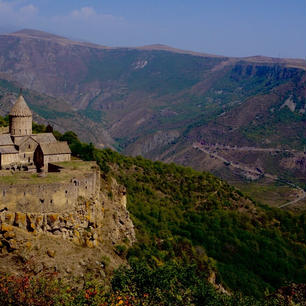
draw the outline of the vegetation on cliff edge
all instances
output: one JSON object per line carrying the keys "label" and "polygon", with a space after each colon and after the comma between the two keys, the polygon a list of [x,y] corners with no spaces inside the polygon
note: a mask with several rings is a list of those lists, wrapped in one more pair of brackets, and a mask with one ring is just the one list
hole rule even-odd
{"label": "vegetation on cliff edge", "polygon": [[74,155],[84,159],[95,159],[100,166],[104,176],[115,176],[117,180],[127,188],[128,206],[137,230],[138,242],[128,251],[127,256],[130,262],[140,261],[147,263],[153,270],[174,261],[184,265],[195,264],[197,268],[208,276],[212,271],[216,271],[217,277],[216,282],[222,284],[230,290],[257,297],[263,296],[265,292],[270,292],[289,282],[304,282],[306,274],[305,263],[306,258],[305,235],[306,214],[297,215],[283,210],[269,208],[255,203],[233,187],[210,174],[171,164],[150,161],[140,157],[133,158],[121,155],[108,149],[98,150],[91,145],[80,143],[73,132],[68,132],[59,138],[68,141]]}

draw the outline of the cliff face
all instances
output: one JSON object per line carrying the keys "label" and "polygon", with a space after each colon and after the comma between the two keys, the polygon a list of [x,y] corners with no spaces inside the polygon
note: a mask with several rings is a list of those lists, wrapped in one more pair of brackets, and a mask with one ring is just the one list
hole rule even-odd
{"label": "cliff face", "polygon": [[36,274],[50,272],[57,272],[60,276],[68,279],[74,276],[83,276],[87,271],[102,277],[115,267],[124,262],[118,249],[131,245],[135,240],[135,233],[133,224],[125,207],[126,201],[125,189],[112,178],[112,182],[102,182],[102,190],[98,193],[96,198],[89,198],[79,197],[77,203],[67,211],[55,212],[39,212],[35,211],[21,212],[6,207],[1,210],[0,215],[0,272],[18,273],[25,271]]}

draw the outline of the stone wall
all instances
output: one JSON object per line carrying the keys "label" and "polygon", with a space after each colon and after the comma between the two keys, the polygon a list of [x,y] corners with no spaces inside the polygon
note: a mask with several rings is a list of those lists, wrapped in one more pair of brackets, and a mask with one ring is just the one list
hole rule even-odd
{"label": "stone wall", "polygon": [[50,163],[55,162],[70,161],[71,157],[71,154],[56,154],[52,155],[44,155],[44,165],[47,166],[49,162]]}
{"label": "stone wall", "polygon": [[[30,233],[44,233],[61,236],[62,238],[71,240],[78,244],[93,247],[97,246],[100,235],[104,211],[101,206],[100,177],[100,172],[98,167],[93,167],[90,171],[86,171],[78,177],[73,177],[65,183],[21,184],[19,180],[17,184],[0,184],[0,254],[4,250],[12,251],[16,248],[14,239],[17,229],[24,230]],[[58,173],[59,177],[66,173]]]}
{"label": "stone wall", "polygon": [[78,198],[81,197],[89,199],[99,199],[100,183],[100,175],[99,170],[93,169],[91,173],[86,173],[81,177],[77,177],[71,178],[69,182],[65,183],[31,184],[12,184],[14,185],[4,184],[0,184],[0,210],[7,209],[14,212],[41,213],[56,212],[63,212],[72,210],[77,202]]}
{"label": "stone wall", "polygon": [[0,154],[1,161],[0,166],[1,166],[0,168],[3,167],[7,166],[13,163],[17,163],[19,160],[19,158],[18,153],[12,153],[10,154]]}
{"label": "stone wall", "polygon": [[[102,248],[111,249],[118,244],[132,244],[136,239],[134,227],[126,207],[126,192],[125,188],[117,183],[115,179],[108,181],[103,181],[106,189],[100,190],[100,177],[88,176],[81,180],[73,180],[72,184],[79,187],[80,192],[76,202],[65,207],[61,207],[56,211],[51,211],[50,207],[43,212],[37,212],[35,206],[30,205],[27,209],[16,205],[7,207],[0,206],[0,254],[4,254],[14,252],[18,252],[28,245],[35,245],[35,241],[46,235],[56,236],[56,238],[68,240],[79,246],[86,246],[90,248]],[[99,192],[95,199],[87,199],[80,195],[85,190],[98,188]]]}

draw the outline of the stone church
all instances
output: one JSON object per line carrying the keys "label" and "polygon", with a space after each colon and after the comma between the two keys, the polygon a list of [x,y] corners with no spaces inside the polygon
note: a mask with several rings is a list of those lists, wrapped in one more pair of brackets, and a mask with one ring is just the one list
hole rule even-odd
{"label": "stone church", "polygon": [[0,168],[8,170],[11,169],[15,169],[33,171],[48,171],[49,163],[64,161],[69,161],[71,157],[71,152],[67,142],[58,142],[52,133],[48,133],[32,134],[32,113],[22,95],[20,94],[9,114],[9,134],[0,134]]}

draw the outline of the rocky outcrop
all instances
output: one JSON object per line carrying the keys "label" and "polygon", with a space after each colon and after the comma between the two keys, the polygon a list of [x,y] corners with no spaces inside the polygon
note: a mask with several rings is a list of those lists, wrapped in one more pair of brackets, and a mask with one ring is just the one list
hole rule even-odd
{"label": "rocky outcrop", "polygon": [[[54,235],[64,239],[68,239],[79,245],[90,247],[96,247],[105,239],[109,240],[114,244],[119,243],[123,240],[128,241],[129,244],[135,241],[135,234],[133,225],[126,207],[126,193],[125,188],[120,186],[113,178],[110,191],[107,194],[101,193],[101,201],[79,197],[78,201],[73,210],[62,212],[47,213],[33,212],[14,212],[7,208],[1,211],[0,216],[0,239],[1,243],[0,248],[2,252],[13,251],[15,248],[10,245],[10,240],[15,237],[15,229],[17,228],[31,233],[34,237],[40,234]],[[107,210],[107,218],[105,218],[105,210]]]}
{"label": "rocky outcrop", "polygon": [[18,273],[27,269],[28,272],[36,274],[48,272],[56,272],[66,278],[84,275],[89,272],[103,278],[109,269],[113,269],[124,262],[124,257],[116,252],[117,246],[123,246],[127,249],[136,239],[134,227],[126,207],[126,190],[112,178],[109,182],[103,182],[103,187],[98,200],[80,197],[74,207],[68,211],[62,212],[44,213],[31,211],[25,212],[13,211],[7,208],[0,211],[0,272]]}
{"label": "rocky outcrop", "polygon": [[300,152],[294,155],[286,157],[288,158],[283,158],[281,162],[281,167],[282,165],[285,169],[296,170],[297,170],[304,174],[306,173],[306,154],[304,153],[300,153]]}
{"label": "rocky outcrop", "polygon": [[[3,247],[7,244],[7,238],[12,238],[15,234],[15,228],[18,228],[33,234],[34,237],[41,233],[59,236],[64,239],[69,239],[78,244],[93,247],[98,245],[99,231],[102,225],[103,215],[103,210],[99,208],[100,204],[95,201],[91,201],[80,198],[74,212],[58,213],[39,213],[31,212],[27,213],[19,212],[3,211],[0,215],[1,229],[0,236],[4,244]],[[12,248],[8,248],[9,252]]]}
{"label": "rocky outcrop", "polygon": [[[111,242],[113,246],[114,245],[122,243],[124,240],[128,245],[136,241],[136,237],[134,227],[128,211],[126,207],[127,200],[126,197],[126,190],[124,186],[119,185],[115,179],[112,179],[110,187],[111,187],[110,192],[102,197],[102,200],[104,204],[104,214],[105,214],[103,222],[102,234],[104,239]],[[115,201],[116,205],[108,205],[112,202],[109,201]]]}

